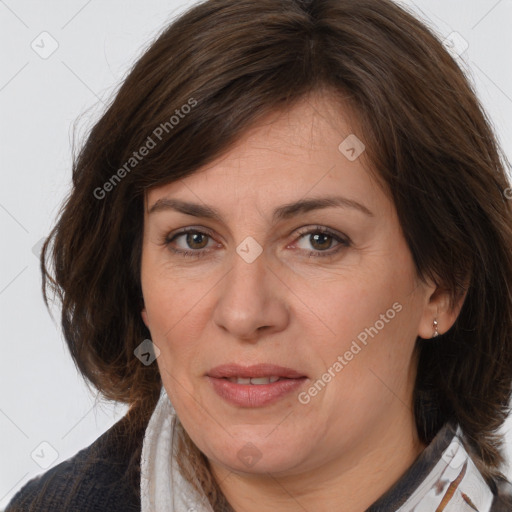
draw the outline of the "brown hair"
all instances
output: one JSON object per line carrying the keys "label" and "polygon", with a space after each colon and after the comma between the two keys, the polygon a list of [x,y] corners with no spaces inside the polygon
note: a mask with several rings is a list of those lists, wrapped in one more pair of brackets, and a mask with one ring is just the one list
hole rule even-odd
{"label": "brown hair", "polygon": [[[417,339],[418,370],[413,409],[420,438],[427,444],[447,420],[459,423],[486,479],[499,478],[502,438],[496,433],[508,414],[512,382],[512,205],[506,199],[506,159],[498,145],[490,123],[466,77],[435,35],[412,15],[388,0],[212,0],[196,5],[168,26],[136,63],[113,100],[91,131],[73,165],[73,188],[42,251],[43,291],[46,304],[49,285],[62,303],[62,326],[67,343],[78,369],[106,398],[127,403],[139,412],[140,422],[146,421],[158,398],[161,382],[156,364],[145,366],[134,356],[134,349],[150,334],[141,319],[142,299],[140,273],[144,196],[147,189],[186,177],[227,150],[251,124],[269,112],[288,109],[308,94],[323,90],[353,106],[371,166],[390,192],[419,276],[431,278],[450,292],[453,303],[467,289],[464,305],[453,327],[434,342]],[[208,469],[208,462],[184,432],[183,450],[190,448],[189,458],[213,504],[222,499]],[[52,238],[53,278],[46,269],[45,256]]]}

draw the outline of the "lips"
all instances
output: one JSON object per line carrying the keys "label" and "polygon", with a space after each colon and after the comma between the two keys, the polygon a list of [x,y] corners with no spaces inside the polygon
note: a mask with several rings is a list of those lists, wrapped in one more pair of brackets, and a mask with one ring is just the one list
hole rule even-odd
{"label": "lips", "polygon": [[[245,379],[274,378],[276,377],[280,379],[294,379],[307,377],[305,375],[300,373],[293,369],[271,364],[260,364],[249,366],[243,366],[236,364],[223,364],[212,369],[206,374],[210,377],[215,378],[223,378],[230,379],[234,378]],[[253,384],[258,384],[256,380]]]}
{"label": "lips", "polygon": [[308,379],[306,376],[290,368],[269,364],[261,364],[249,366],[243,366],[235,364],[226,364],[214,368],[205,376],[216,394],[226,401],[238,407],[251,408],[268,406],[287,396],[291,393],[300,389]]}

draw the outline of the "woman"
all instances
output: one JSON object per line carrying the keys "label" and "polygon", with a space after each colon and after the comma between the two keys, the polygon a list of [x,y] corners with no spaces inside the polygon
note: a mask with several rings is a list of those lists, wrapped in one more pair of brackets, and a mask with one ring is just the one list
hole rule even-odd
{"label": "woman", "polygon": [[74,166],[73,190],[43,251],[44,294],[51,288],[63,302],[62,325],[70,351],[84,376],[108,398],[130,404],[130,412],[92,445],[23,487],[6,510],[309,511],[512,511],[512,492],[500,470],[503,458],[498,430],[508,415],[512,379],[512,215],[503,157],[481,106],[459,67],[429,30],[407,12],[387,0],[260,0],[211,0],[194,7],[169,26],[135,65],[107,111],[94,127]]}

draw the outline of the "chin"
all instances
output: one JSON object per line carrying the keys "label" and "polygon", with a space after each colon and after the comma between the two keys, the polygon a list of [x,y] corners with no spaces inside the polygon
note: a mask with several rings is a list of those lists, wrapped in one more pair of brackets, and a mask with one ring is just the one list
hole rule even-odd
{"label": "chin", "polygon": [[286,473],[293,470],[296,466],[300,464],[301,459],[299,451],[304,449],[304,445],[299,443],[295,445],[287,444],[283,440],[275,439],[273,443],[263,439],[252,442],[250,436],[246,436],[247,441],[236,441],[230,438],[225,446],[221,446],[215,449],[214,458],[218,463],[233,472],[240,472],[252,474],[281,473]]}

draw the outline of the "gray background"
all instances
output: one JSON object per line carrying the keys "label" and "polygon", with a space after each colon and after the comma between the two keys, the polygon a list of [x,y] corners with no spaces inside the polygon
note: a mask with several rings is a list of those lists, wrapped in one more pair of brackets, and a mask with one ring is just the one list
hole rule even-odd
{"label": "gray background", "polygon": [[[75,122],[78,143],[92,125],[132,64],[168,21],[195,2],[152,0],[144,1],[54,0],[42,2],[23,0],[0,0],[0,29],[2,45],[0,73],[0,129],[1,151],[0,224],[2,243],[0,255],[0,334],[2,353],[0,361],[0,509],[5,506],[16,490],[34,476],[61,462],[92,442],[126,412],[126,407],[100,401],[78,375],[65,346],[60,330],[56,309],[53,322],[42,302],[40,273],[37,256],[40,241],[54,224],[61,203],[70,187],[73,128]],[[467,71],[492,121],[508,157],[512,160],[512,69],[510,63],[512,44],[512,0],[417,0],[400,2],[409,6],[444,39],[448,37],[456,43],[452,51],[461,52],[460,61]],[[506,424],[508,456],[512,455],[512,423],[510,419]]]}

